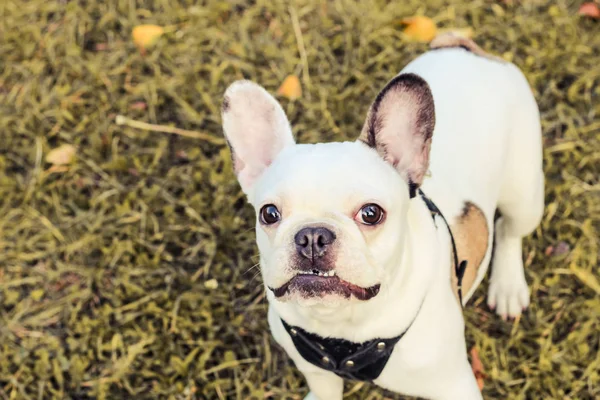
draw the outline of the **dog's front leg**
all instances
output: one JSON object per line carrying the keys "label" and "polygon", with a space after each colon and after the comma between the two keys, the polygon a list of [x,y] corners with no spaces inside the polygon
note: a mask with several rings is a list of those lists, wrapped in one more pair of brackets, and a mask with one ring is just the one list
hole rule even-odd
{"label": "dog's front leg", "polygon": [[310,391],[304,400],[341,400],[343,396],[343,379],[333,373],[326,371],[318,371],[312,370],[310,371],[302,371],[307,381]]}

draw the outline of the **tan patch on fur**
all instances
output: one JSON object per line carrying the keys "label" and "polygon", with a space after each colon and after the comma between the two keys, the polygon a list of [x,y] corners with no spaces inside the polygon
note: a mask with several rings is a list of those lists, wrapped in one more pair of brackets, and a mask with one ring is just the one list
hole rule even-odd
{"label": "tan patch on fur", "polygon": [[439,35],[431,41],[430,46],[433,49],[460,47],[464,48],[470,52],[479,56],[502,63],[507,63],[507,61],[499,57],[490,54],[486,52],[471,39],[459,36],[452,32],[450,32]]}
{"label": "tan patch on fur", "polygon": [[[451,227],[457,249],[459,263],[463,260],[467,260],[468,264],[462,280],[462,293],[463,297],[469,292],[476,278],[479,269],[488,249],[489,234],[489,230],[486,218],[481,209],[471,202],[465,202],[462,214],[455,220]],[[457,279],[454,270],[454,262],[452,261],[452,266],[451,281],[453,290],[458,299]]]}

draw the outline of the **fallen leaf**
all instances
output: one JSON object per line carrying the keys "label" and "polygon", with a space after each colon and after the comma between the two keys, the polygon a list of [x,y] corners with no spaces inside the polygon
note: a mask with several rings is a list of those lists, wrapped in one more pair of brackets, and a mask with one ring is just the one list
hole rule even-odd
{"label": "fallen leaf", "polygon": [[55,165],[65,165],[69,164],[73,161],[76,151],[75,147],[69,144],[65,144],[51,150],[46,156],[46,162]]}
{"label": "fallen leaf", "polygon": [[405,18],[401,20],[401,24],[406,25],[403,33],[413,40],[424,42],[429,42],[436,36],[437,32],[437,28],[435,22],[431,19],[427,17],[423,16],[413,16],[415,17]]}
{"label": "fallen leaf", "polygon": [[578,14],[581,15],[593,18],[594,19],[600,19],[600,8],[597,3],[591,2],[586,2],[581,5],[578,11]]}
{"label": "fallen leaf", "polygon": [[277,94],[284,96],[290,99],[295,99],[301,97],[302,93],[301,85],[299,79],[296,75],[288,75],[285,79],[277,91]]}
{"label": "fallen leaf", "polygon": [[160,26],[154,25],[140,25],[133,28],[132,33],[133,41],[140,49],[144,50],[156,43],[158,39],[162,36],[164,32],[164,28]]}
{"label": "fallen leaf", "polygon": [[479,389],[482,390],[484,386],[484,379],[487,377],[484,371],[483,365],[479,357],[478,351],[476,347],[473,347],[470,352],[471,356],[471,362],[472,370],[476,378]]}

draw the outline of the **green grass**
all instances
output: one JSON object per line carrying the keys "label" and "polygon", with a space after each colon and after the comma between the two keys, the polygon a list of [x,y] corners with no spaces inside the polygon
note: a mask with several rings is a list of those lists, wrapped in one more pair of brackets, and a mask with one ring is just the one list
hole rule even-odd
{"label": "green grass", "polygon": [[[533,305],[517,323],[505,323],[486,308],[484,284],[466,309],[468,347],[477,346],[486,371],[484,395],[487,399],[596,399],[600,397],[600,294],[597,287],[600,210],[600,22],[577,17],[578,1],[524,0],[510,6],[496,0],[414,0],[369,2],[305,0],[294,4],[263,0],[252,2],[116,0],[99,1],[7,0],[0,1],[0,399],[263,399],[300,399],[307,391],[304,380],[269,336],[262,283],[252,266],[258,261],[253,229],[254,216],[232,174],[228,150],[223,144],[115,124],[116,115],[201,132],[222,139],[219,110],[223,90],[236,78],[251,78],[273,92],[288,74],[299,73],[305,93],[299,101],[281,100],[300,143],[352,139],[358,135],[366,110],[381,86],[427,45],[406,41],[396,20],[419,13],[434,18],[441,27],[473,27],[476,40],[484,49],[513,61],[526,73],[538,101],[543,119],[547,209],[539,229],[526,241],[524,252]],[[131,29],[142,22],[169,26],[169,31],[144,57],[131,42]],[[76,161],[64,172],[50,173],[44,155],[63,143],[77,146]],[[401,398],[368,385],[348,384],[349,399]],[[307,55],[303,63],[290,15],[297,15]]]}

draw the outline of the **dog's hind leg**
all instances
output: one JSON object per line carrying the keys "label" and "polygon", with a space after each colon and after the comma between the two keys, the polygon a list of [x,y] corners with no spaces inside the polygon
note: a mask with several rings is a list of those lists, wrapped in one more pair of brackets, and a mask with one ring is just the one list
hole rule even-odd
{"label": "dog's hind leg", "polygon": [[542,167],[541,131],[538,108],[525,79],[515,67],[516,80],[521,79],[522,83],[516,92],[518,101],[515,105],[515,117],[508,148],[506,168],[498,203],[498,208],[501,215],[495,225],[495,245],[488,297],[488,305],[504,318],[518,316],[529,304],[529,292],[524,273],[522,247],[522,238],[534,231],[541,220],[544,208],[544,177]]}

